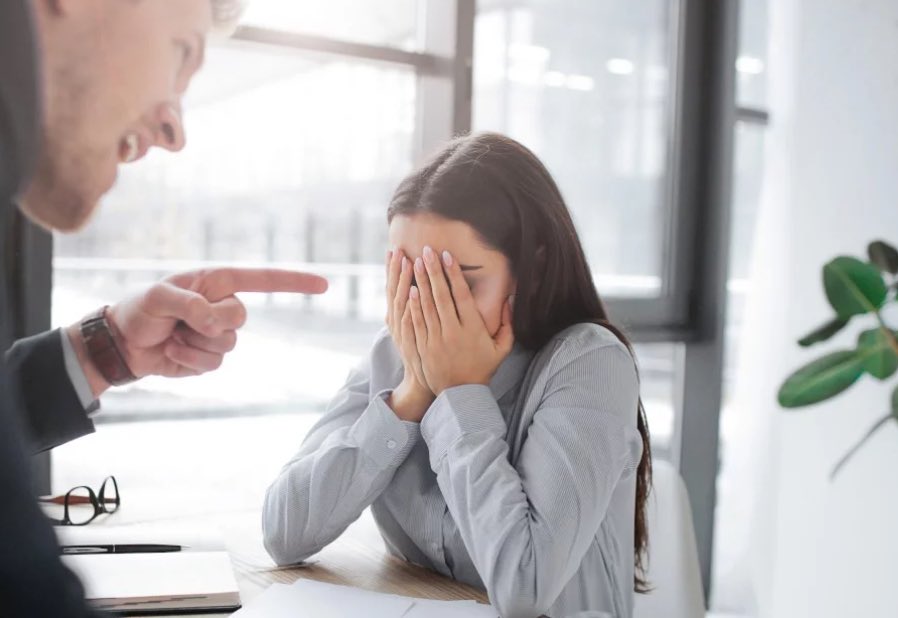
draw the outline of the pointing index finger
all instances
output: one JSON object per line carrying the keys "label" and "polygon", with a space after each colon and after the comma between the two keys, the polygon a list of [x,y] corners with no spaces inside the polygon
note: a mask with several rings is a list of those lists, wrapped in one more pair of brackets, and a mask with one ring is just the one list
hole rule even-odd
{"label": "pointing index finger", "polygon": [[216,302],[240,292],[250,292],[273,293],[277,292],[309,294],[321,294],[327,290],[328,282],[322,277],[313,274],[281,269],[255,268],[218,268],[205,271],[176,275],[169,280],[173,284],[193,290],[201,294],[211,302]]}

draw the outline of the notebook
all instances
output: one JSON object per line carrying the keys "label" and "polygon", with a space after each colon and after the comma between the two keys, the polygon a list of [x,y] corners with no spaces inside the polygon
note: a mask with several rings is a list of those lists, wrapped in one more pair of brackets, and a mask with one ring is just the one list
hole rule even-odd
{"label": "notebook", "polygon": [[140,553],[85,555],[64,555],[62,561],[78,575],[84,584],[88,601],[98,610],[127,612],[133,615],[149,615],[189,611],[232,611],[240,608],[240,597],[228,552],[181,551],[166,553]]}

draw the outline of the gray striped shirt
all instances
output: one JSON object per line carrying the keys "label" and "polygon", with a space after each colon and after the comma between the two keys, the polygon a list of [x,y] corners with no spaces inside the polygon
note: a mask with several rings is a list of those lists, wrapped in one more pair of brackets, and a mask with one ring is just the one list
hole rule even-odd
{"label": "gray striped shirt", "polygon": [[384,401],[401,380],[404,367],[388,332],[382,332],[365,360],[353,373],[267,492],[263,512],[263,535],[266,548],[277,564],[299,563],[327,546],[369,505],[390,553],[485,590],[494,606],[506,617],[547,615],[555,618],[574,615],[628,618],[632,615],[635,472],[643,447],[636,427],[638,383],[633,357],[610,331],[594,324],[578,324],[558,334],[536,356],[516,346],[488,386],[470,385],[449,388],[434,401],[420,425],[399,420]]}

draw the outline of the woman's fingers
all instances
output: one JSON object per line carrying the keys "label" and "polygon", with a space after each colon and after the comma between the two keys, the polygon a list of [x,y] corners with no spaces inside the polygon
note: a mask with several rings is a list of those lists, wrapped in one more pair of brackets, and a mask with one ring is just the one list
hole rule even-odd
{"label": "woman's fingers", "polygon": [[386,287],[385,291],[387,299],[391,299],[395,297],[396,288],[398,284],[399,265],[398,258],[398,251],[392,249],[387,251],[386,260]]}
{"label": "woman's fingers", "polygon": [[512,325],[513,315],[512,311],[513,307],[513,297],[509,297],[503,305],[501,317],[501,323],[498,331],[494,338],[498,351],[503,359],[511,352],[514,342],[513,326]]}
{"label": "woman's fingers", "polygon": [[419,355],[420,342],[417,338],[414,327],[411,305],[408,303],[401,319],[401,349],[404,359],[407,364],[412,364]]}
{"label": "woman's fingers", "polygon": [[443,251],[442,260],[446,275],[451,289],[451,293],[462,325],[469,325],[473,323],[482,322],[482,317],[477,309],[468,284],[464,277],[459,264],[448,251]]}
{"label": "woman's fingers", "polygon": [[394,333],[399,333],[401,329],[400,324],[407,304],[408,290],[411,284],[412,276],[412,270],[410,261],[403,254],[398,261],[398,271],[396,287],[394,295],[391,299],[392,307],[392,326]]}
{"label": "woman's fingers", "polygon": [[428,276],[432,294],[443,331],[459,326],[459,319],[449,286],[443,271],[441,263],[436,254],[429,246],[425,246],[423,251],[424,257],[424,265]]}
{"label": "woman's fingers", "polygon": [[403,353],[404,361],[408,367],[412,370],[417,381],[422,385],[427,385],[426,379],[424,373],[419,349],[418,338],[415,332],[412,305],[408,303],[402,321],[402,329]]}
{"label": "woman's fingers", "polygon": [[417,341],[419,354],[423,355],[425,351],[427,343],[430,340],[431,334],[428,329],[423,312],[421,302],[421,293],[417,287],[412,287],[410,291],[409,304],[409,309],[416,340]]}
{"label": "woman's fingers", "polygon": [[399,276],[400,269],[399,252],[395,250],[388,250],[386,260],[386,282],[385,293],[387,301],[387,313],[386,322],[392,334],[394,330],[396,320],[393,308]]}
{"label": "woman's fingers", "polygon": [[417,258],[414,265],[415,275],[415,279],[417,283],[417,293],[418,302],[428,334],[428,336],[438,338],[441,336],[441,324],[439,315],[435,302],[429,277],[421,258]]}

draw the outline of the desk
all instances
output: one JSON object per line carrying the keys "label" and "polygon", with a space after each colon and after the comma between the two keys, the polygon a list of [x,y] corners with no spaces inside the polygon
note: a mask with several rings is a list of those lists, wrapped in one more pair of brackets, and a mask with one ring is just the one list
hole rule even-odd
{"label": "desk", "polygon": [[[343,535],[311,559],[312,564],[304,567],[277,568],[262,546],[258,515],[216,518],[215,524],[222,528],[235,571],[243,603],[248,603],[273,583],[289,584],[301,578],[306,578],[328,583],[352,586],[376,591],[423,598],[446,600],[462,600],[471,599],[484,603],[489,602],[485,592],[447,578],[432,571],[406,562],[388,554],[378,534],[371,513],[367,511]],[[185,525],[196,526],[198,521],[188,521]]]}
{"label": "desk", "polygon": [[[277,569],[262,545],[260,511],[266,488],[320,415],[302,414],[184,421],[109,424],[54,451],[54,486],[57,492],[115,473],[123,496],[121,509],[113,515],[99,517],[89,527],[141,525],[168,526],[190,531],[214,529],[220,531],[232,559],[243,602],[248,603],[274,582],[289,583],[303,577],[378,591],[435,599],[470,599],[487,602],[485,593],[388,556],[369,510],[334,542],[313,558],[316,564],[303,568]],[[160,456],[160,445],[164,445],[164,456]]]}

